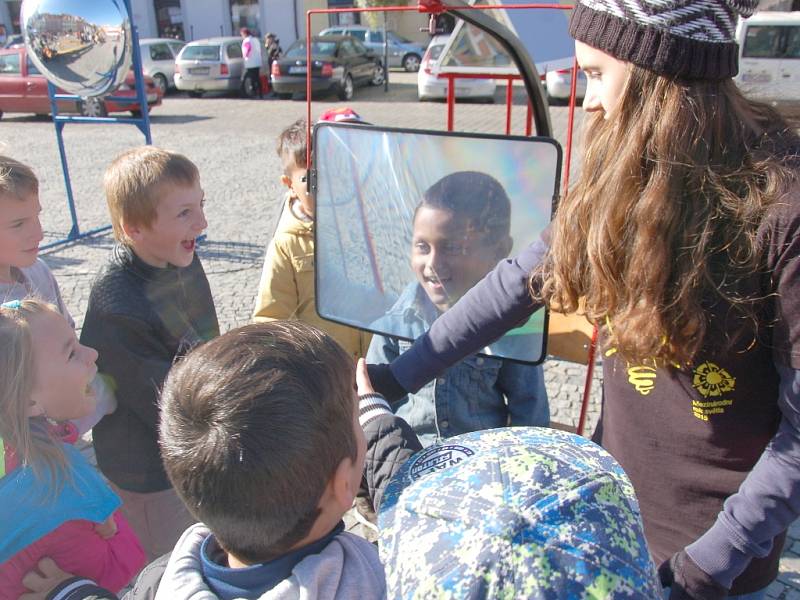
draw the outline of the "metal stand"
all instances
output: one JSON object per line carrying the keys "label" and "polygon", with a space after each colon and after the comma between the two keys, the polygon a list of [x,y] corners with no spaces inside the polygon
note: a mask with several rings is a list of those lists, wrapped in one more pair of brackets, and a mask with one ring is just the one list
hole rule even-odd
{"label": "metal stand", "polygon": [[[138,103],[141,110],[141,117],[118,118],[114,117],[91,117],[59,115],[56,101],[61,100],[79,101],[83,99],[79,96],[59,93],[57,89],[52,83],[48,82],[48,90],[60,157],[67,195],[68,206],[70,213],[72,225],[67,236],[39,247],[43,250],[70,243],[89,236],[109,230],[112,225],[106,225],[81,232],[79,225],[63,138],[63,128],[67,123],[114,124],[134,124],[143,134],[147,145],[152,144],[149,114],[139,44],[138,32],[131,18],[132,46],[133,52],[132,61],[135,78],[136,94],[135,98],[109,95],[108,99],[121,104],[129,104]],[[123,0],[129,15],[132,15],[130,0]]]}

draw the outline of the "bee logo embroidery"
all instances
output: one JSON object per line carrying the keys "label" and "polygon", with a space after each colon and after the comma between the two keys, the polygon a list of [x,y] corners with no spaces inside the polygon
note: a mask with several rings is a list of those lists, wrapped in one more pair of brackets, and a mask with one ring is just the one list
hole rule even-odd
{"label": "bee logo embroidery", "polygon": [[655,388],[656,368],[647,366],[642,365],[630,367],[627,370],[629,383],[635,388],[637,392],[644,396],[648,395]]}

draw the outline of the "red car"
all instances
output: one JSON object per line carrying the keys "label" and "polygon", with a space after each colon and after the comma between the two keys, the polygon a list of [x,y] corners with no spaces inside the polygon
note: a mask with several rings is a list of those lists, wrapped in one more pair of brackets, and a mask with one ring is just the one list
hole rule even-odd
{"label": "red car", "polygon": [[[25,47],[0,50],[0,119],[4,113],[32,113],[44,115],[51,113],[46,80],[27,56],[27,51]],[[103,117],[113,112],[129,112],[134,116],[141,116],[141,106],[137,103],[118,103],[102,97],[90,97],[80,101],[58,100],[59,113],[79,113],[85,116]],[[144,76],[147,101],[149,109],[160,104],[163,95],[150,77]],[[123,97],[136,97],[134,72],[130,70],[125,81],[112,95]]]}

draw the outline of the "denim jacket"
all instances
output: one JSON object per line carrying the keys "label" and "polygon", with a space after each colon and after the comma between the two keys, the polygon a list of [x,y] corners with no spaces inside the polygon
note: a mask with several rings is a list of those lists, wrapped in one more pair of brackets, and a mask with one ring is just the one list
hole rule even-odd
{"label": "denim jacket", "polygon": [[[549,407],[541,366],[526,365],[494,357],[473,355],[447,369],[442,375],[413,394],[409,394],[393,404],[393,410],[410,424],[425,447],[440,439],[467,432],[510,425],[519,426],[547,426],[549,422]],[[395,304],[385,315],[373,324],[374,329],[394,332],[412,340],[423,334],[439,314],[418,282],[415,282],[406,287]],[[374,335],[367,356],[368,363],[390,363],[411,346],[412,342],[392,337]]]}

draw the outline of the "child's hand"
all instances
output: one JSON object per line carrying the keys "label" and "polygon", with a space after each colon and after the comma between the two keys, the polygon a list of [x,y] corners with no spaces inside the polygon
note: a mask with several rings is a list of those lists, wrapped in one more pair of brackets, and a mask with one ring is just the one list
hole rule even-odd
{"label": "child's hand", "polygon": [[52,559],[48,558],[44,558],[39,561],[36,569],[30,571],[23,577],[22,582],[26,589],[31,592],[21,596],[19,600],[45,600],[49,594],[50,591],[63,581],[72,577],[72,575],[62,571]]}
{"label": "child's hand", "polygon": [[95,524],[94,528],[96,533],[105,539],[109,539],[113,537],[117,532],[117,527],[116,523],[114,519],[114,515],[112,514],[102,523]]}
{"label": "child's hand", "polygon": [[356,376],[356,380],[357,392],[360,397],[366,394],[372,394],[376,393],[373,387],[368,374],[367,367],[365,359],[361,358],[357,361]]}

